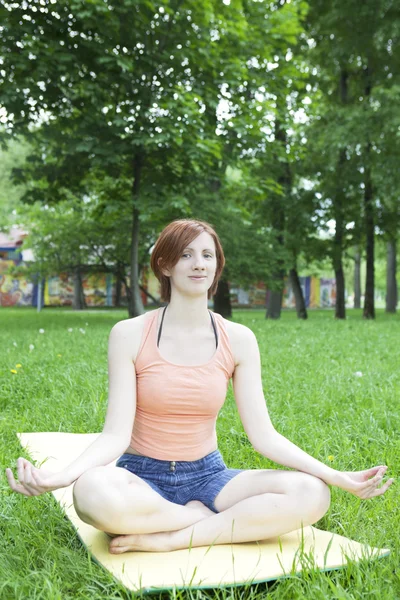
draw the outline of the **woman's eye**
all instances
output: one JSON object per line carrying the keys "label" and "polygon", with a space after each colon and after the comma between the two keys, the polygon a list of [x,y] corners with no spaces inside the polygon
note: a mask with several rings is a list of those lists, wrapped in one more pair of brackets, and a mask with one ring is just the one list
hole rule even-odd
{"label": "woman's eye", "polygon": [[[187,256],[190,256],[190,254],[188,253],[186,253],[182,255],[182,259],[183,258]],[[214,257],[210,254],[205,254],[207,255],[203,255],[209,258],[210,258]]]}

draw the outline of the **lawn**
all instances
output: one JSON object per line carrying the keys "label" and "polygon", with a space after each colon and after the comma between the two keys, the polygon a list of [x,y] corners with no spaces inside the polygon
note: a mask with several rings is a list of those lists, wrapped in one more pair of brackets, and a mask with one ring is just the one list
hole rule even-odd
{"label": "lawn", "polygon": [[[100,567],[92,561],[51,495],[28,498],[9,492],[3,469],[12,465],[21,452],[16,436],[17,431],[49,431],[94,432],[101,430],[107,402],[107,337],[113,324],[126,317],[126,311],[111,310],[76,313],[70,310],[47,309],[38,314],[32,309],[0,309],[2,351],[0,361],[1,547],[0,556],[0,598],[5,600],[112,599],[134,597],[120,586]],[[332,311],[313,311],[307,322],[299,322],[292,312],[285,312],[279,322],[266,321],[263,311],[235,310],[232,319],[253,329],[259,342],[263,371],[263,387],[272,420],[278,431],[320,460],[340,470],[358,470],[378,464],[388,464],[390,476],[397,477],[400,461],[400,429],[399,316],[378,312],[376,321],[363,321],[360,311],[349,311],[346,321],[335,321]],[[272,584],[222,590],[180,591],[170,595],[175,598],[258,598],[285,599],[368,598],[391,599],[400,597],[398,559],[400,546],[399,489],[396,481],[384,497],[363,501],[338,489],[332,489],[332,507],[317,526],[371,545],[391,548],[391,556],[372,562],[362,562],[340,571],[325,573],[310,571]],[[227,465],[240,468],[267,468],[272,464],[253,450],[241,426],[230,389],[218,421],[219,445]]]}

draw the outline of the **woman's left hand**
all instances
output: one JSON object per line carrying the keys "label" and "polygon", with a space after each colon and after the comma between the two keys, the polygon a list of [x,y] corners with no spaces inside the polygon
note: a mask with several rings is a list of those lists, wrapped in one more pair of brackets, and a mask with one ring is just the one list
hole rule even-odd
{"label": "woman's left hand", "polygon": [[366,499],[376,497],[384,494],[393,482],[393,478],[389,479],[380,487],[379,487],[387,470],[387,466],[377,466],[366,470],[355,472],[338,472],[337,481],[335,482],[337,486],[349,492],[362,499]]}

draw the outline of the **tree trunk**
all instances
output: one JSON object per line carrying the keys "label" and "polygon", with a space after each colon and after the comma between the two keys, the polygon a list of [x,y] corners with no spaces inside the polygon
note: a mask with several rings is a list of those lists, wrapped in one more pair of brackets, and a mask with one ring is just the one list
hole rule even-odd
{"label": "tree trunk", "polygon": [[361,309],[361,279],[360,275],[361,269],[361,254],[358,246],[355,251],[354,266],[354,308]]}
{"label": "tree trunk", "polygon": [[303,292],[301,287],[299,278],[298,273],[296,268],[292,268],[289,274],[291,285],[295,298],[297,317],[300,319],[306,320],[308,317]]}
{"label": "tree trunk", "polygon": [[344,166],[346,159],[346,153],[345,149],[341,149],[339,158],[337,171],[338,183],[336,195],[333,201],[335,224],[335,233],[333,243],[333,264],[336,282],[336,292],[335,319],[346,319],[345,308],[345,289],[343,263],[343,244],[344,222],[343,208],[344,204],[344,193],[342,188],[342,184],[339,178],[342,176]]}
{"label": "tree trunk", "polygon": [[369,166],[365,170],[364,210],[365,214],[366,250],[366,279],[365,296],[363,313],[363,317],[367,319],[375,319],[374,290],[374,216],[373,197],[371,175]]}
{"label": "tree trunk", "polygon": [[[271,224],[276,236],[278,256],[272,278],[268,302],[266,317],[268,319],[279,319],[281,315],[285,271],[285,261],[279,256],[284,248],[285,242],[285,212],[284,208],[285,202],[284,197],[278,195],[272,203],[273,207],[271,218]],[[287,133],[282,123],[282,117],[286,112],[286,98],[277,97],[277,115],[275,123],[275,139],[280,145],[280,150],[285,151],[287,140]],[[289,163],[281,161],[278,155],[276,159],[278,167],[278,181],[285,193],[289,195],[291,191],[291,175]]]}
{"label": "tree trunk", "polygon": [[343,250],[343,220],[342,207],[340,201],[335,202],[335,218],[336,224],[335,229],[333,253],[333,261],[336,283],[336,293],[335,318],[340,319],[346,319],[345,310],[345,288],[343,264],[342,258]]}
{"label": "tree trunk", "polygon": [[74,288],[73,295],[73,301],[72,306],[74,310],[81,310],[86,308],[86,304],[83,289],[81,273],[79,267],[76,267],[73,274],[73,284]]}
{"label": "tree trunk", "polygon": [[[366,281],[363,317],[367,319],[375,319],[374,290],[374,253],[375,231],[374,214],[373,191],[371,172],[371,142],[368,141],[365,148],[365,156],[364,160],[365,168],[364,209],[365,217],[366,249]],[[369,105],[372,88],[372,72],[369,60],[367,66],[364,70],[365,86],[365,93],[367,108]]]}
{"label": "tree trunk", "polygon": [[395,313],[396,311],[398,299],[398,293],[396,275],[396,265],[397,261],[396,252],[396,240],[392,239],[387,243],[387,260],[386,283],[386,312],[391,313]]}
{"label": "tree trunk", "polygon": [[346,319],[345,308],[345,285],[344,272],[343,267],[341,262],[339,269],[335,269],[336,289],[336,297],[335,314],[335,318],[342,319]]}
{"label": "tree trunk", "polygon": [[274,291],[270,290],[267,311],[267,319],[279,319],[281,315],[281,311],[283,295],[283,290],[278,291]]}
{"label": "tree trunk", "polygon": [[230,295],[230,290],[228,281],[222,277],[221,277],[218,283],[218,287],[214,296],[214,312],[218,313],[225,318],[232,318],[232,309]]}
{"label": "tree trunk", "polygon": [[134,179],[132,192],[133,200],[132,229],[131,241],[130,280],[130,294],[127,289],[128,299],[128,311],[130,317],[135,317],[144,313],[144,308],[139,287],[139,228],[140,224],[139,213],[137,206],[139,198],[142,163],[140,156],[138,154],[134,159],[133,169],[134,171]]}
{"label": "tree trunk", "polygon": [[[335,319],[346,319],[345,308],[345,288],[343,264],[344,224],[344,218],[345,194],[343,187],[343,174],[346,161],[346,148],[341,148],[336,173],[337,183],[335,196],[333,199],[333,204],[335,224],[335,233],[333,243],[333,266],[335,274],[336,285]],[[340,73],[340,98],[343,105],[347,105],[348,87],[348,74],[345,68],[342,67]]]}

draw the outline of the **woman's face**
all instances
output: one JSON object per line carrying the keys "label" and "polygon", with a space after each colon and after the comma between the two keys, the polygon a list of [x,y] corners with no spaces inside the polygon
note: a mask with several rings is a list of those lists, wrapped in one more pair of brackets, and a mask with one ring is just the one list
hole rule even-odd
{"label": "woman's face", "polygon": [[175,288],[185,295],[196,296],[206,294],[214,281],[217,264],[216,254],[214,241],[211,235],[206,232],[202,232],[184,248],[176,265],[165,272],[170,275],[171,287],[171,291]]}

